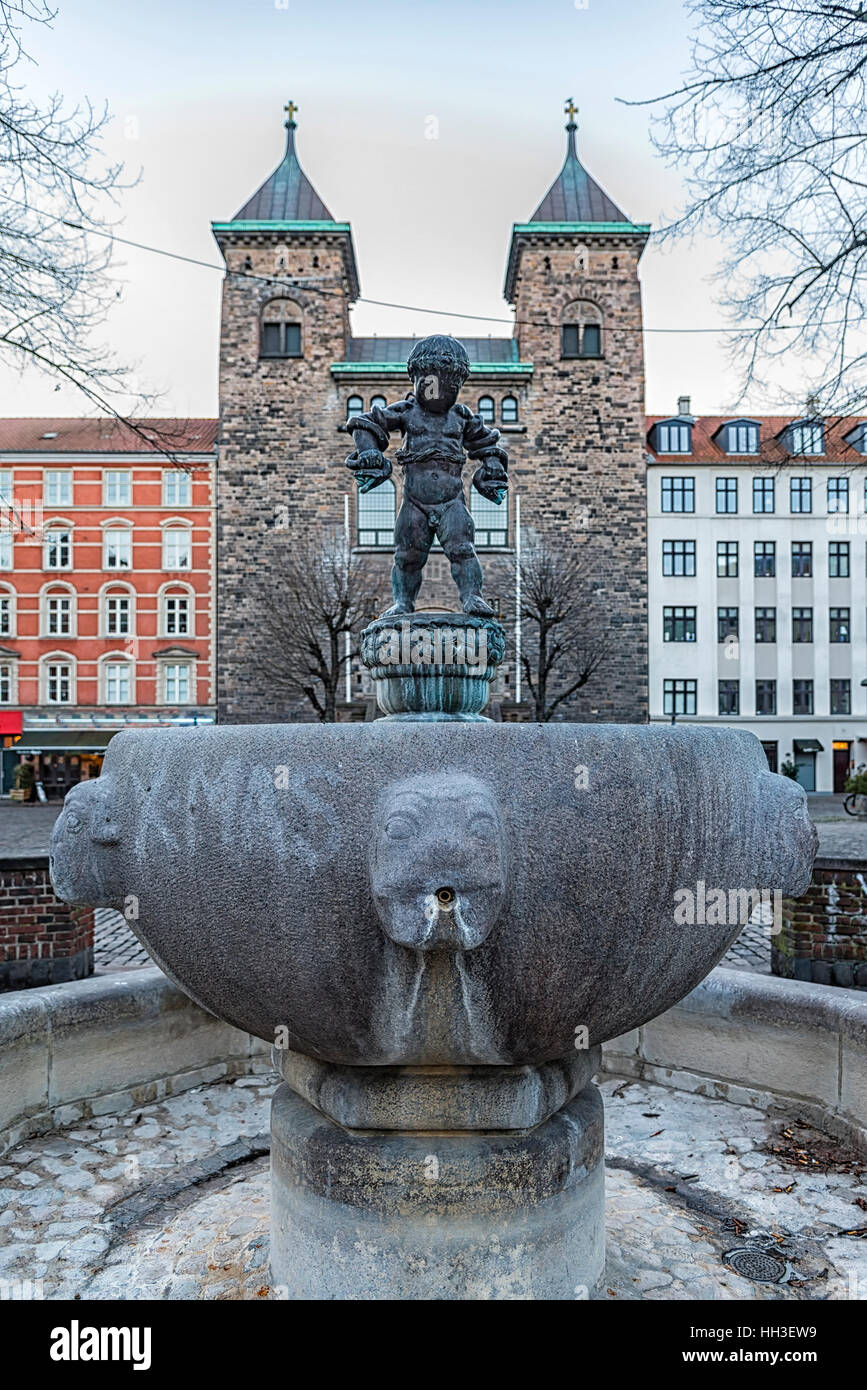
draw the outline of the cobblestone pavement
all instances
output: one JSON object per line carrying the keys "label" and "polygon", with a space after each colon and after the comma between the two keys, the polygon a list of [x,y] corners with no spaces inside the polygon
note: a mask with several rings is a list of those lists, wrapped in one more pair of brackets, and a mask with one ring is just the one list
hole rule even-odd
{"label": "cobblestone pavement", "polygon": [[[268,1299],[280,1295],[268,1283],[268,1102],[276,1081],[267,1074],[199,1088],[128,1113],[25,1142],[0,1159],[0,1280],[13,1288],[39,1280],[44,1298]],[[867,1197],[858,1172],[794,1170],[764,1148],[785,1119],[728,1103],[676,1093],[658,1085],[605,1081],[607,1134],[607,1264],[601,1299],[867,1299],[867,1241],[839,1233],[866,1224],[855,1199]],[[744,1249],[756,1273],[783,1275],[784,1283],[760,1283],[735,1272],[722,1257]]]}
{"label": "cobblestone pavement", "polygon": [[155,964],[133,932],[123,915],[111,909],[95,909],[94,920],[94,964],[96,972]]}

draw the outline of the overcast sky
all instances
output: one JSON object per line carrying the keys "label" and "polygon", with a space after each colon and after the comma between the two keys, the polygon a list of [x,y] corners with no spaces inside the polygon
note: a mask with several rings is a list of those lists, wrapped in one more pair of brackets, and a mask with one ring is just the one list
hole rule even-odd
{"label": "overcast sky", "polygon": [[[676,0],[330,0],[62,0],[54,29],[32,33],[29,46],[39,65],[24,74],[29,87],[108,101],[114,116],[107,149],[142,180],[121,198],[123,236],[216,264],[220,261],[209,222],[230,218],[281,159],[283,104],[291,96],[299,105],[298,149],[303,168],[337,220],[351,220],[364,296],[453,312],[446,318],[359,304],[352,314],[355,334],[409,334],[435,330],[509,336],[509,322],[474,323],[455,311],[509,319],[502,288],[511,225],[528,218],[561,167],[565,146],[563,101],[571,95],[579,106],[579,154],[589,171],[633,221],[657,223],[678,205],[680,182],[655,156],[648,138],[648,112],[617,100],[652,96],[675,84],[688,59],[688,16]],[[160,391],[162,414],[216,414],[220,273],[121,247],[114,266],[125,287],[103,335],[122,360],[135,362],[142,386]],[[646,337],[647,403],[651,413],[674,409],[678,394],[691,394],[694,409],[705,414],[728,408],[736,392],[736,374],[727,361],[724,335],[650,334]],[[723,326],[708,277],[716,262],[715,247],[702,243],[662,249],[650,244],[642,261],[645,322],[650,329]],[[0,413],[11,415],[90,413],[71,387],[0,372]]]}

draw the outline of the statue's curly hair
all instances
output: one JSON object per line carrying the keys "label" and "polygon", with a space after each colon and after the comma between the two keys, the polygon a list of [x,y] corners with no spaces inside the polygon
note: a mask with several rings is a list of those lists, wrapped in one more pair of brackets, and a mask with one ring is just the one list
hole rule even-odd
{"label": "statue's curly hair", "polygon": [[461,342],[450,335],[434,334],[419,340],[413,348],[407,362],[407,371],[411,380],[429,373],[438,372],[452,377],[461,384],[467,379],[470,373],[470,362],[466,351]]}

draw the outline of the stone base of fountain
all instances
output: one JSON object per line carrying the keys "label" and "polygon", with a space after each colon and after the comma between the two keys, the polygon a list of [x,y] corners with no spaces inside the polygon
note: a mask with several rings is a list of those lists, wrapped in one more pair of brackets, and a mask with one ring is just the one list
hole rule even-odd
{"label": "stone base of fountain", "polygon": [[603,1107],[599,1091],[592,1083],[532,1131],[413,1132],[354,1130],[343,1128],[283,1084],[273,1099],[271,1117],[271,1275],[284,1297],[300,1300],[484,1300],[501,1298],[571,1300],[594,1296],[604,1269]]}

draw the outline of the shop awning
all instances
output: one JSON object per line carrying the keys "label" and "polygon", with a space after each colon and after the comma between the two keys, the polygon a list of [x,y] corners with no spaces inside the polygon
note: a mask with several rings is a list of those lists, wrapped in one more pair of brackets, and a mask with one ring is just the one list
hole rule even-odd
{"label": "shop awning", "polygon": [[15,751],[23,753],[64,751],[81,752],[104,752],[110,740],[118,730],[99,730],[89,729],[80,731],[70,730],[54,730],[42,732],[33,730],[25,731],[15,746]]}
{"label": "shop awning", "polygon": [[823,746],[819,740],[815,739],[792,740],[795,753],[816,753],[825,751]]}

